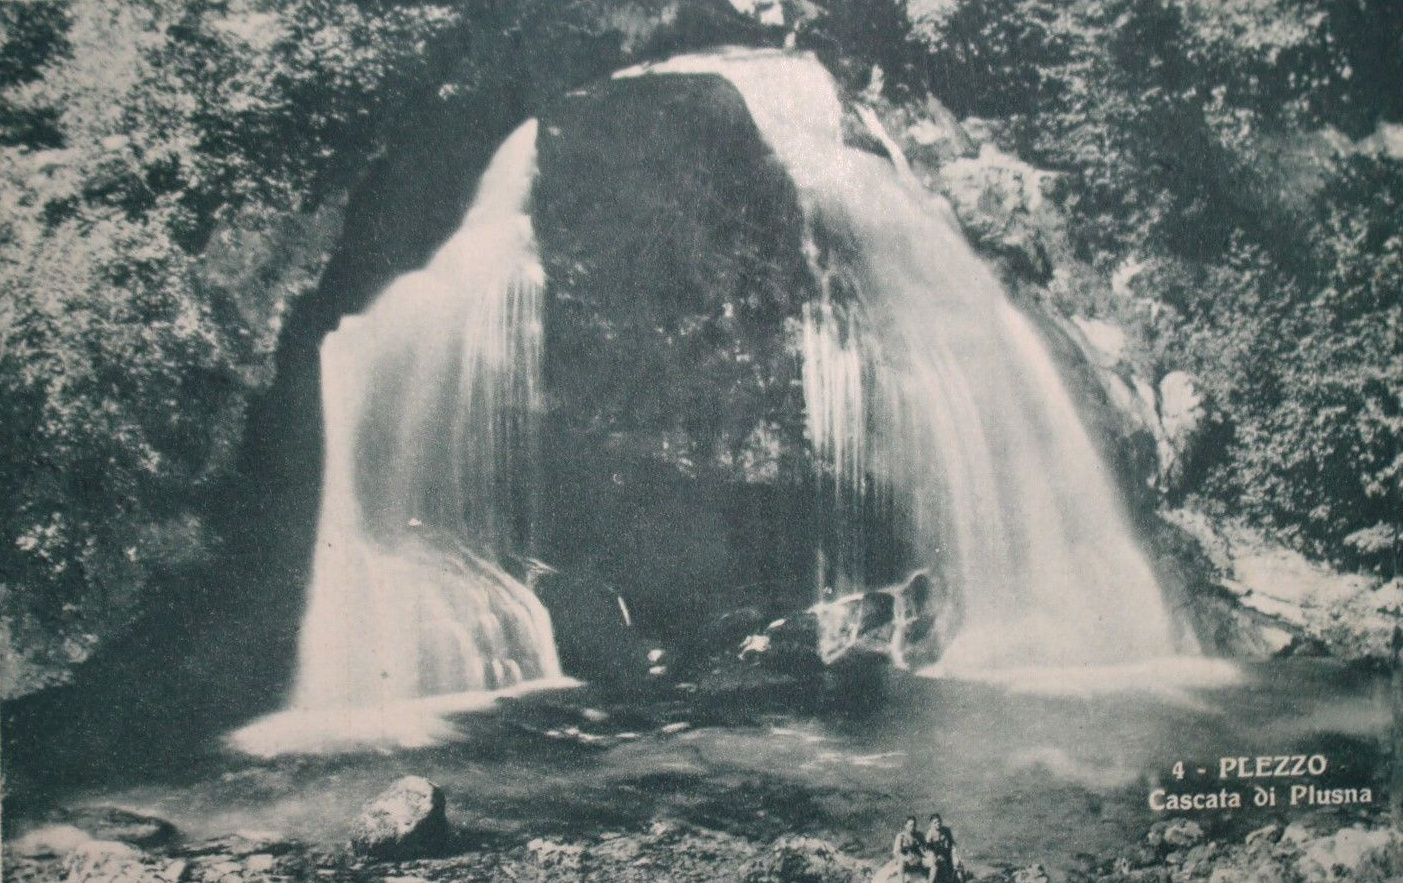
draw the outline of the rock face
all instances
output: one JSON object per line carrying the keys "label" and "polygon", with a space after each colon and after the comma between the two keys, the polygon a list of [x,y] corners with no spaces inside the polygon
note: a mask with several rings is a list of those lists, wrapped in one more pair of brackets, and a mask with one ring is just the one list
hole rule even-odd
{"label": "rock face", "polygon": [[1239,655],[1257,657],[1321,651],[1343,658],[1387,658],[1392,629],[1403,609],[1403,578],[1384,583],[1365,575],[1338,573],[1241,525],[1217,522],[1198,511],[1184,508],[1165,511],[1164,517],[1194,539],[1206,554],[1217,595],[1204,597],[1199,611],[1210,615],[1212,626],[1226,637],[1215,644]]}
{"label": "rock face", "polygon": [[446,801],[442,790],[429,780],[416,776],[408,776],[397,781],[367,805],[354,824],[350,845],[356,853],[378,859],[403,859],[436,853],[445,847],[449,839],[450,831],[446,816]]}
{"label": "rock face", "polygon": [[696,624],[740,606],[792,609],[811,591],[814,539],[809,457],[803,434],[803,400],[792,337],[802,305],[816,293],[802,251],[802,216],[792,184],[766,148],[734,87],[716,77],[666,76],[613,80],[571,93],[542,114],[533,216],[547,277],[546,379],[550,404],[542,457],[547,471],[540,556],[562,572],[580,574],[619,593],[641,627],[685,642],[697,634]]}
{"label": "rock face", "polygon": [[649,667],[648,652],[651,646],[643,640],[633,623],[630,609],[620,593],[601,581],[580,573],[569,573],[551,569],[532,574],[528,583],[551,614],[555,630],[556,646],[563,670],[569,675],[593,681],[624,682],[639,680]]}

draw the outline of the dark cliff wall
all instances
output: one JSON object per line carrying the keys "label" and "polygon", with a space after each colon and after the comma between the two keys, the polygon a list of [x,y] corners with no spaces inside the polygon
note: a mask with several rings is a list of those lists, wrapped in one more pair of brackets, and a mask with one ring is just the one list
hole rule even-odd
{"label": "dark cliff wall", "polygon": [[545,456],[547,475],[540,554],[556,566],[592,574],[623,594],[643,627],[685,637],[712,616],[738,606],[799,604],[812,593],[813,505],[798,362],[791,346],[793,322],[814,288],[801,251],[803,220],[793,186],[761,140],[737,92],[720,78],[668,76],[613,80],[568,95],[543,114],[534,215],[549,282],[546,373],[550,399]]}

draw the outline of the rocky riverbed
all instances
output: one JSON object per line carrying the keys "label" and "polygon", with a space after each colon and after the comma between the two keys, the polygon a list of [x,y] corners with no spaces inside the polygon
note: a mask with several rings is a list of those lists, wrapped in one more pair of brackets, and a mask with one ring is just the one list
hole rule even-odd
{"label": "rocky riverbed", "polygon": [[[353,837],[341,847],[318,848],[269,831],[242,831],[207,840],[186,840],[171,822],[113,806],[63,811],[6,844],[4,880],[19,883],[62,880],[71,883],[268,883],[275,881],[381,881],[385,882],[574,880],[624,883],[735,880],[745,883],[852,883],[890,879],[890,867],[881,865],[882,844],[859,844],[841,848],[830,841],[796,832],[770,841],[659,817],[640,830],[607,831],[580,838],[480,839],[446,815],[444,795],[435,784],[413,776],[401,779],[368,804],[352,825]],[[1397,880],[1403,872],[1403,836],[1383,813],[1351,814],[1321,812],[1272,822],[1244,833],[1218,833],[1211,824],[1177,817],[1154,823],[1139,842],[1116,854],[1084,857],[1080,868],[1065,872],[1065,880],[1160,883],[1205,880],[1213,883],[1367,881]],[[1055,879],[1042,866],[983,865],[967,869],[970,879],[990,883],[1043,883]]]}

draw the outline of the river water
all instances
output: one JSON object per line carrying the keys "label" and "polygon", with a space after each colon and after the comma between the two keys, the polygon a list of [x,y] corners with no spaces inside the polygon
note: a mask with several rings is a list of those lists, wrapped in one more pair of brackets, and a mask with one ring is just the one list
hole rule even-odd
{"label": "river water", "polygon": [[[1306,660],[1239,666],[1204,660],[1170,660],[1157,664],[1067,671],[1000,684],[894,675],[882,700],[859,709],[819,702],[801,709],[747,700],[706,698],[671,686],[652,697],[619,698],[589,687],[533,693],[455,718],[456,739],[425,748],[261,759],[241,754],[213,736],[206,753],[136,787],[104,786],[73,795],[73,802],[117,803],[177,820],[190,836],[211,836],[245,829],[272,830],[327,845],[343,842],[358,808],[401,774],[424,774],[447,789],[451,818],[485,840],[512,844],[534,837],[638,830],[656,818],[676,818],[761,839],[797,832],[827,836],[855,853],[879,857],[904,816],[940,811],[955,830],[968,862],[1044,863],[1059,873],[1076,866],[1079,854],[1120,851],[1140,838],[1156,817],[1147,796],[1159,783],[1174,788],[1171,771],[1177,761],[1210,771],[1202,790],[1217,791],[1216,767],[1219,756],[1318,753],[1327,758],[1333,783],[1377,786],[1381,738],[1389,726],[1385,684],[1373,676],[1332,663]],[[1302,811],[1282,808],[1206,814],[1203,821],[1245,828]],[[1247,782],[1231,786],[1250,795]]]}

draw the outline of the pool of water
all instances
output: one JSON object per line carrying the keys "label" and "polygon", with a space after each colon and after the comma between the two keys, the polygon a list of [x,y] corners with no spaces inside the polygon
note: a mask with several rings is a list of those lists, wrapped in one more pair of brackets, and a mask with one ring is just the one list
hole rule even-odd
{"label": "pool of water", "polygon": [[[1380,751],[1389,725],[1388,685],[1375,676],[1326,662],[1298,661],[1242,666],[1200,662],[1180,671],[1173,666],[1025,673],[988,681],[893,675],[883,700],[853,709],[821,705],[801,709],[746,699],[704,699],[680,689],[664,696],[624,697],[586,687],[520,696],[452,719],[459,737],[430,747],[260,759],[238,753],[216,738],[200,756],[140,782],[86,787],[66,799],[122,804],[172,818],[194,837],[248,829],[276,830],[318,843],[342,842],[359,807],[400,774],[424,774],[447,789],[452,817],[485,839],[597,833],[640,827],[663,815],[762,838],[795,831],[829,837],[855,853],[881,856],[904,815],[939,811],[954,828],[968,861],[1044,862],[1054,869],[1070,868],[1081,854],[1115,851],[1138,839],[1155,817],[1146,798],[1157,785],[1191,790],[1199,766],[1208,770],[1205,786],[1215,791],[1218,757],[1318,753],[1327,758],[1333,783],[1371,786],[1379,804]],[[1204,820],[1246,826],[1301,810],[1249,808]],[[1189,772],[1186,782],[1175,782],[1171,769],[1181,760]]]}

